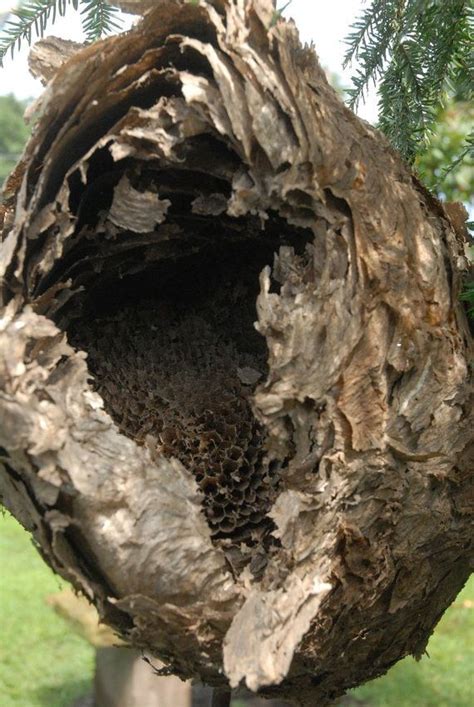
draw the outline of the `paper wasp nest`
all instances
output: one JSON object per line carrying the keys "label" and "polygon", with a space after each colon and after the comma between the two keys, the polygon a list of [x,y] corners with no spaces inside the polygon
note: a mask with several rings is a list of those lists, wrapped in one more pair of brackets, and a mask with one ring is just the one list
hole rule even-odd
{"label": "paper wasp nest", "polygon": [[31,113],[35,126],[21,161],[7,183],[0,215],[3,225],[0,247],[0,492],[2,501],[33,535],[47,563],[93,601],[104,620],[128,642],[157,656],[182,677],[198,676],[212,685],[240,684],[312,706],[328,704],[348,688],[383,673],[403,655],[422,655],[431,631],[468,576],[472,545],[472,463],[467,452],[472,433],[466,324],[458,296],[463,250],[445,210],[418,182],[381,135],[350,112],[328,84],[312,50],[301,46],[294,26],[278,19],[272,0],[123,1],[124,8],[152,8],[133,31],[80,49],[54,41],[40,43],[32,59],[36,73],[52,79]]}

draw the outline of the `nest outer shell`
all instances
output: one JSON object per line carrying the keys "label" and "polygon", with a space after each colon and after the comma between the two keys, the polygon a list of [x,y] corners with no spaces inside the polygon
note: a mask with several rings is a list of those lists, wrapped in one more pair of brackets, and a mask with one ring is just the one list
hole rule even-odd
{"label": "nest outer shell", "polygon": [[[61,64],[36,107],[35,128],[20,163],[6,184],[0,262],[3,304],[0,325],[0,485],[3,502],[33,534],[47,563],[95,602],[104,620],[132,643],[157,654],[182,676],[197,675],[212,683],[240,683],[309,704],[328,703],[351,686],[382,673],[408,652],[421,656],[434,625],[467,579],[472,558],[472,477],[469,357],[470,340],[458,295],[464,260],[462,240],[441,205],[420,186],[382,136],[345,108],[325,78],[312,51],[301,46],[292,23],[275,22],[270,0],[237,2],[163,3],[132,31],[85,48]],[[286,462],[280,492],[270,511],[279,545],[258,581],[247,571],[233,577],[223,550],[213,543],[194,475],[178,460],[155,454],[120,433],[91,384],[84,353],[71,347],[64,333],[72,311],[83,306],[82,293],[101,276],[140,271],[176,252],[193,253],[205,233],[186,234],[148,183],[138,166],[154,162],[164,169],[203,170],[207,179],[228,185],[218,197],[212,191],[197,201],[196,213],[220,220],[233,239],[239,218],[252,227],[277,213],[292,229],[309,229],[314,237],[301,256],[289,243],[261,273],[257,303],[258,329],[268,348],[268,376],[257,385],[252,404],[257,421],[265,428],[267,454]],[[129,227],[136,191],[152,209],[135,233]],[[110,220],[106,195],[116,194],[119,183],[122,191]],[[88,226],[90,186],[97,220]]]}

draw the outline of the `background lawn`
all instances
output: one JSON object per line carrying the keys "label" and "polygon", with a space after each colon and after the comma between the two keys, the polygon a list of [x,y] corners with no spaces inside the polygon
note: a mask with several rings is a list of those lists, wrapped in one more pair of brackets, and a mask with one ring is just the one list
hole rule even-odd
{"label": "background lawn", "polygon": [[94,650],[86,641],[70,631],[67,624],[45,602],[46,597],[65,587],[66,583],[54,574],[44,563],[32,545],[30,537],[12,517],[7,514],[0,517],[0,707],[69,707],[75,698],[90,692],[93,672]]}
{"label": "background lawn", "polygon": [[[10,515],[0,516],[0,707],[69,707],[76,698],[90,692],[93,672],[94,649],[83,639],[72,632],[67,625],[45,602],[46,597],[64,588],[65,584],[46,567],[32,545],[28,535]],[[440,622],[428,647],[429,656],[418,662],[408,658],[399,663],[385,676],[354,691],[342,703],[346,705],[366,705],[370,707],[474,707],[474,577],[469,582]]]}

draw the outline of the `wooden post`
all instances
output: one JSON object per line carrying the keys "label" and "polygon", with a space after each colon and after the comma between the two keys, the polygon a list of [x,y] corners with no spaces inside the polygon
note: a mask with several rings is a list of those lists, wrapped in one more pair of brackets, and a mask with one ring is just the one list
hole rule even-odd
{"label": "wooden post", "polygon": [[231,703],[231,699],[232,695],[231,690],[215,688],[213,692],[211,703],[211,707],[230,707]]}

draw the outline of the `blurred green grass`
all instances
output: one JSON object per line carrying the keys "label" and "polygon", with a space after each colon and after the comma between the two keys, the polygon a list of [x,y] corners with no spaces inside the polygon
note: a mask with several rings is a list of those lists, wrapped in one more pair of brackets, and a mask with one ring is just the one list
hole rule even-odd
{"label": "blurred green grass", "polygon": [[409,656],[398,663],[384,676],[365,685],[349,693],[359,703],[377,707],[474,707],[474,576],[470,580],[440,621],[428,644],[427,655],[417,662]]}
{"label": "blurred green grass", "polygon": [[[32,545],[28,535],[10,515],[0,516],[0,707],[69,707],[75,699],[90,692],[93,673],[94,649],[84,640],[73,633],[45,602],[47,596],[58,591],[65,584],[48,569]],[[425,657],[419,662],[406,657],[385,676],[351,692],[343,704],[373,707],[474,707],[474,577],[470,581],[444,616],[430,641],[428,648],[429,658]]]}
{"label": "blurred green grass", "polygon": [[46,596],[58,592],[65,584],[46,566],[33,546],[29,536],[10,515],[0,516],[0,707],[69,707],[76,698],[90,692],[93,673],[94,650],[86,641],[70,631],[69,627],[45,602]]}

